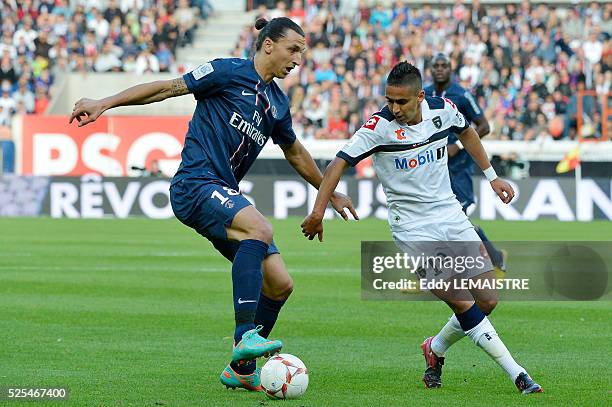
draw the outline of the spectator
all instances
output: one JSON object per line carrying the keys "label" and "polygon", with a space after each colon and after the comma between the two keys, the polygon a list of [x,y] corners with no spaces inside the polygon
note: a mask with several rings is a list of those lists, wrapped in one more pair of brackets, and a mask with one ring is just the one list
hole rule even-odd
{"label": "spectator", "polygon": [[2,55],[0,62],[0,82],[5,82],[3,81],[8,80],[11,85],[17,82],[17,76],[11,62],[11,58],[8,52]]}
{"label": "spectator", "polygon": [[179,28],[179,41],[181,45],[185,45],[190,44],[193,40],[193,31],[195,27],[196,23],[196,9],[189,7],[188,0],[179,0],[179,4],[178,8],[174,11],[174,17]]}
{"label": "spectator", "polygon": [[150,48],[148,47],[141,52],[136,60],[136,64],[135,73],[139,75],[146,73],[156,73],[160,72],[160,68],[159,61],[156,56],[152,53]]}
{"label": "spectator", "polygon": [[103,46],[100,53],[97,56],[95,61],[94,66],[95,71],[99,72],[116,71],[120,71],[122,66],[122,62],[117,54],[113,49],[112,41],[108,40]]}
{"label": "spectator", "polygon": [[10,93],[10,85],[6,82],[2,82],[2,90],[0,98],[0,104],[3,108],[3,113],[10,117],[15,112],[17,105],[16,101],[12,97]]}
{"label": "spectator", "polygon": [[48,94],[43,87],[37,87],[36,90],[35,97],[36,99],[34,113],[39,114],[40,114],[44,113],[48,106],[49,102]]}
{"label": "spectator", "polygon": [[12,94],[12,98],[17,104],[22,103],[24,108],[27,113],[33,113],[35,106],[35,100],[34,93],[28,89],[27,80],[24,78],[20,78],[18,85],[18,89]]}
{"label": "spectator", "polygon": [[169,72],[170,68],[174,63],[174,59],[172,54],[164,42],[161,42],[158,47],[157,52],[156,50],[155,55],[159,62],[159,68],[160,72]]}
{"label": "spectator", "polygon": [[49,52],[52,46],[48,41],[48,35],[46,31],[41,31],[38,36],[34,41],[35,50],[34,52],[34,56],[37,57],[39,56],[46,59],[49,59]]}

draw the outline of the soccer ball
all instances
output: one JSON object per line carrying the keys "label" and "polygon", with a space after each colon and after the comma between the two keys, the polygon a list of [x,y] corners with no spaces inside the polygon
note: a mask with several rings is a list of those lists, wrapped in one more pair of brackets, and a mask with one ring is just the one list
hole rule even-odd
{"label": "soccer ball", "polygon": [[290,354],[279,354],[270,358],[261,369],[260,375],[261,385],[267,396],[273,399],[293,399],[298,398],[305,393],[308,386],[309,381],[307,368],[299,358]]}

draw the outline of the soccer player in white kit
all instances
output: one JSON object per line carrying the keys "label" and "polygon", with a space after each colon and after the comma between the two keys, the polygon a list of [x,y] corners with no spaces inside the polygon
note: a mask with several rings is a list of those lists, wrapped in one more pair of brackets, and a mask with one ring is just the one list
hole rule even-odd
{"label": "soccer player in white kit", "polygon": [[[401,247],[402,243],[419,241],[450,242],[480,242],[478,235],[452,192],[447,164],[446,144],[449,131],[459,135],[460,141],[490,182],[492,188],[504,203],[508,203],[514,198],[514,191],[508,183],[497,177],[477,134],[450,100],[436,97],[425,97],[420,71],[408,62],[399,62],[388,75],[386,90],[387,106],[372,116],[352,137],[326,169],[312,212],[302,223],[302,233],[311,240],[316,236],[323,241],[323,219],[325,208],[345,169],[372,155],[375,170],[387,196],[388,218],[394,241]],[[454,313],[448,322],[436,336],[429,338],[421,345],[427,366],[423,379],[428,388],[440,387],[444,355],[448,348],[464,336],[468,336],[506,371],[522,394],[542,392],[542,387],[533,381],[524,369],[514,360],[487,317],[498,302],[493,291],[475,290],[459,292],[451,290],[430,290],[439,298],[447,303]],[[491,267],[469,276],[473,279],[494,279]]]}

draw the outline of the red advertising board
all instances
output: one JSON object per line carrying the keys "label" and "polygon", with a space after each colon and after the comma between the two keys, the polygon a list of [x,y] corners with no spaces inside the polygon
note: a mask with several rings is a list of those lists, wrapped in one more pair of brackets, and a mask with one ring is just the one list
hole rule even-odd
{"label": "red advertising board", "polygon": [[79,176],[84,174],[95,173],[105,176],[124,176],[132,174],[131,166],[148,168],[153,160],[157,160],[162,171],[172,173],[180,161],[180,154],[190,118],[186,116],[149,117],[145,116],[104,116],[86,126],[79,128],[75,122],[68,124],[68,116],[39,116],[33,115],[23,117],[21,147],[19,152],[20,172],[25,175],[60,175]]}

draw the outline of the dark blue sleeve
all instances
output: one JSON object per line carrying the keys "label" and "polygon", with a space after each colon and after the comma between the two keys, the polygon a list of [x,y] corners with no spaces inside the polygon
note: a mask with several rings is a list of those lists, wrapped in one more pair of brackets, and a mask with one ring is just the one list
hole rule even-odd
{"label": "dark blue sleeve", "polygon": [[221,90],[229,82],[234,64],[231,64],[229,60],[221,59],[217,59],[205,63],[199,66],[192,71],[184,75],[183,78],[190,92],[193,93],[196,99],[202,99],[213,95]]}
{"label": "dark blue sleeve", "polygon": [[461,96],[460,111],[465,117],[468,123],[471,123],[483,115],[482,108],[478,104],[475,97],[468,91],[465,91],[463,95]]}
{"label": "dark blue sleeve", "polygon": [[279,120],[275,124],[272,134],[272,139],[275,144],[286,145],[290,145],[294,143],[296,139],[296,135],[292,127],[292,119],[289,107],[287,104],[286,109],[286,114]]}

